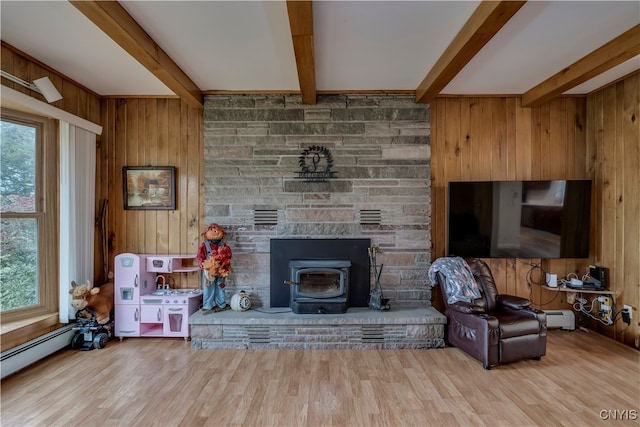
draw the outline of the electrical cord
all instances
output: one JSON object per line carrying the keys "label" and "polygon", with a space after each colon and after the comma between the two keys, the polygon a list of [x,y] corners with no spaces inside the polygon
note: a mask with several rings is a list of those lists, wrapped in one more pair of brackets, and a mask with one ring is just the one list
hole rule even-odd
{"label": "electrical cord", "polygon": [[[533,305],[539,307],[543,307],[550,304],[558,298],[559,294],[557,291],[554,296],[551,300],[541,303],[536,303],[532,301],[532,286],[533,284],[541,286],[546,284],[546,271],[542,268],[540,264],[533,263],[522,261],[532,267],[527,271],[526,278],[529,290],[529,298]],[[537,280],[533,278],[534,272],[539,271],[539,276]]]}
{"label": "electrical cord", "polygon": [[[530,264],[531,266],[527,273],[526,278],[527,282],[531,287],[531,284],[541,285],[546,285],[546,272],[540,264]],[[539,270],[540,274],[536,281],[533,277],[534,272]]]}
{"label": "electrical cord", "polygon": [[[594,309],[594,303],[596,299],[592,299],[591,303],[588,308],[586,307],[588,300],[582,296],[582,293],[579,293],[579,295],[572,306],[575,311],[583,314],[590,318],[595,320],[599,322],[604,325],[609,326],[613,324],[614,319],[610,318],[608,322],[606,322],[599,317],[594,316],[592,313]],[[613,313],[613,307],[612,310]]]}
{"label": "electrical cord", "polygon": [[[615,312],[613,299],[611,302],[611,313],[615,313],[612,317],[605,321],[599,317],[593,315],[595,298],[591,300],[591,304],[587,307],[588,300],[582,296],[582,292],[576,291],[580,293],[572,305],[574,311],[579,312],[607,326],[612,325],[617,317],[621,312]],[[546,272],[540,264],[520,261],[527,264],[531,267],[527,272],[526,279],[529,289],[529,300],[532,300],[532,284],[541,286],[546,285]],[[560,279],[559,284],[564,287],[568,287],[572,278],[578,279],[577,273],[572,272],[567,275],[565,279]],[[561,294],[557,291],[552,299],[543,303],[533,303],[535,306],[542,307],[552,303]],[[584,282],[589,281],[590,275],[587,273],[580,278]],[[533,278],[536,271],[540,271],[537,279]]]}
{"label": "electrical cord", "polygon": [[[550,300],[543,303],[533,303],[532,301],[532,304],[539,307],[543,307],[549,304],[550,304],[557,299],[560,294],[559,292],[555,292],[555,293],[554,297]],[[531,300],[531,289],[530,291],[530,295],[529,300]]]}

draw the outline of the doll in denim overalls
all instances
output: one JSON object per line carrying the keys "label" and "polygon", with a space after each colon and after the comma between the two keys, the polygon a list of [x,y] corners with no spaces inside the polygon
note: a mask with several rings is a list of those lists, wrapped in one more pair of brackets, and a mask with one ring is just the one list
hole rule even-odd
{"label": "doll in denim overalls", "polygon": [[209,314],[213,312],[219,312],[231,308],[226,302],[225,289],[225,281],[231,271],[231,249],[226,244],[226,233],[224,229],[217,224],[212,223],[203,231],[204,241],[200,246],[197,253],[196,258],[202,271],[204,285],[203,288],[203,305],[200,311],[204,314]]}

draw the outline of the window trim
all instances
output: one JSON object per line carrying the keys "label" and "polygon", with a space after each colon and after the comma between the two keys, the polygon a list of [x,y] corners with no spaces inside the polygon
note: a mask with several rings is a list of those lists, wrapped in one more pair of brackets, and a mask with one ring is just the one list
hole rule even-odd
{"label": "window trim", "polygon": [[0,322],[3,326],[8,323],[21,321],[39,316],[51,314],[57,314],[59,305],[59,243],[59,153],[58,122],[52,119],[24,112],[2,108],[0,112],[1,120],[38,127],[36,146],[36,170],[43,173],[37,173],[36,180],[36,214],[16,213],[2,213],[3,218],[38,218],[38,280],[39,304],[30,307],[3,312]]}

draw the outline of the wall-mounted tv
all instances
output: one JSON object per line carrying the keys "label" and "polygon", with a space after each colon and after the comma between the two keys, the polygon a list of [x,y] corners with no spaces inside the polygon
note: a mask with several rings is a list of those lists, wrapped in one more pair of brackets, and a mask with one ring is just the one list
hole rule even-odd
{"label": "wall-mounted tv", "polygon": [[447,254],[451,256],[493,258],[587,258],[589,254],[589,241],[592,180],[539,180],[535,181],[494,181],[450,182],[448,197],[448,239]]}

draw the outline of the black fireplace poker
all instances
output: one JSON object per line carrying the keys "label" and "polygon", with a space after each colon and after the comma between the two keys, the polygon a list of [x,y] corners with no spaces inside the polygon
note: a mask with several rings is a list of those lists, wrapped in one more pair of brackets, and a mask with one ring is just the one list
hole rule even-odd
{"label": "black fireplace poker", "polygon": [[380,249],[376,246],[368,247],[368,252],[371,263],[373,265],[374,271],[375,282],[373,287],[370,291],[368,302],[369,308],[373,310],[386,311],[390,309],[390,305],[388,304],[389,298],[383,298],[382,288],[380,282],[380,276],[383,268],[383,264],[381,264],[379,270],[377,265],[376,256]]}

